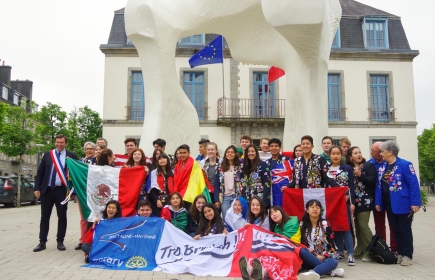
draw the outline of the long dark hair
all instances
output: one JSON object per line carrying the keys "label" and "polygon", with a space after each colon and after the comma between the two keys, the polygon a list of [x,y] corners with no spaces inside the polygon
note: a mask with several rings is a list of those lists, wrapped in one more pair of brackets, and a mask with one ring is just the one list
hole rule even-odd
{"label": "long dark hair", "polygon": [[190,210],[190,214],[193,220],[197,222],[199,221],[201,211],[200,213],[196,207],[197,200],[201,198],[205,200],[206,203],[207,201],[205,197],[205,196],[200,194],[196,196],[191,206]]}
{"label": "long dark hair", "polygon": [[294,159],[296,159],[296,149],[299,147],[301,147],[301,144],[298,144],[294,147],[292,157]]}
{"label": "long dark hair", "polygon": [[[257,218],[260,217],[260,224],[262,224],[267,217],[266,207],[264,201],[261,197],[257,196],[252,196],[249,202],[248,211],[247,221],[248,219],[250,223],[254,223],[255,219]],[[260,212],[258,216],[259,217],[257,217],[252,213],[251,209],[251,205],[254,199],[255,199],[259,202],[260,206]]]}
{"label": "long dark hair", "polygon": [[111,200],[107,202],[105,208],[101,213],[103,218],[106,219],[108,219],[108,215],[107,211],[108,205],[113,204],[115,204],[117,209],[117,213],[115,214],[114,218],[118,218],[122,217],[122,210],[119,202],[115,200]]}
{"label": "long dark hair", "polygon": [[[349,148],[346,155],[345,156],[345,163],[350,166],[353,167],[355,166],[355,164],[352,160],[352,154],[354,149],[358,149],[362,150],[358,147],[356,146],[352,146],[354,147]],[[366,160],[363,156],[361,164],[366,162]]]}
{"label": "long dark hair", "polygon": [[177,148],[174,153],[174,157],[172,163],[172,167],[175,168],[176,164],[177,166],[178,160],[177,155],[179,148]]}
{"label": "long dark hair", "polygon": [[[197,235],[205,236],[209,234],[214,225],[216,226],[216,234],[223,233],[223,232],[225,228],[224,223],[219,213],[217,208],[211,203],[207,203],[203,206],[203,210],[200,214],[199,224],[197,229],[196,234]],[[205,208],[209,208],[213,209],[214,215],[213,219],[209,222],[205,217],[204,212]]]}
{"label": "long dark hair", "polygon": [[183,208],[184,208],[184,204],[183,199],[180,193],[179,192],[176,192],[172,193],[169,197],[169,204],[172,205],[171,202],[172,197],[175,195],[179,197],[181,201],[180,204],[180,209]]}
{"label": "long dark hair", "polygon": [[307,244],[308,241],[307,238],[310,238],[312,229],[313,229],[312,223],[308,212],[306,211],[310,208],[308,207],[315,205],[320,207],[320,214],[318,219],[316,223],[318,227],[322,230],[323,230],[321,224],[323,220],[322,218],[323,208],[320,202],[321,201],[319,201],[315,199],[311,199],[306,203],[305,208],[305,212],[302,218],[301,235],[302,235],[301,242],[303,244]]}
{"label": "long dark hair", "polygon": [[[256,146],[252,144],[249,144],[246,148],[244,152],[245,157],[244,159],[243,170],[243,174],[247,176],[254,172],[256,170],[257,166],[259,166],[261,162],[258,151]],[[249,161],[248,154],[249,148],[254,148],[256,155],[256,156],[253,163],[252,164],[250,159]]]}
{"label": "long dark hair", "polygon": [[158,157],[156,161],[157,161],[157,172],[163,174],[163,171],[161,167],[158,163],[158,162],[161,158],[165,158],[167,160],[166,169],[166,175],[170,177],[174,175],[173,174],[170,160],[168,155],[162,152],[161,153]]}
{"label": "long dark hair", "polygon": [[221,164],[221,168],[223,172],[225,172],[229,171],[230,167],[230,165],[228,159],[226,158],[226,154],[229,149],[231,149],[234,151],[235,155],[234,162],[233,161],[234,166],[240,166],[241,164],[239,158],[239,154],[236,147],[234,145],[230,145],[225,151],[223,157],[222,163]]}
{"label": "long dark hair", "polygon": [[[269,213],[270,231],[274,232],[275,230],[276,225],[278,225],[282,233],[283,231],[284,226],[290,219],[290,218],[286,213],[280,206],[276,205],[271,207]],[[272,213],[272,210],[277,211],[278,211],[281,213],[282,217],[281,223],[279,223],[279,224],[273,221],[271,217]]]}
{"label": "long dark hair", "polygon": [[97,158],[97,165],[102,166],[109,165],[109,157],[112,157],[113,155],[112,149],[104,148],[100,153]]}
{"label": "long dark hair", "polygon": [[159,164],[158,163],[158,158],[157,153],[159,153],[159,157],[163,152],[159,149],[155,149],[152,156],[152,161],[151,168],[150,172],[151,171],[158,168]]}
{"label": "long dark hair", "polygon": [[145,166],[147,165],[146,158],[145,154],[142,149],[138,148],[135,148],[131,153],[129,157],[127,162],[126,163],[127,166],[134,166],[133,154],[138,151],[141,153],[140,167],[141,166]]}

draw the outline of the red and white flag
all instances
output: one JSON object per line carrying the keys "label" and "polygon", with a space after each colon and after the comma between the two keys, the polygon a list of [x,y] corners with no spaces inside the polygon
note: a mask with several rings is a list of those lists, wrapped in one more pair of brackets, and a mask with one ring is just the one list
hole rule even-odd
{"label": "red and white flag", "polygon": [[276,80],[285,75],[285,71],[278,67],[272,66],[269,68],[268,75],[268,83],[271,83]]}
{"label": "red and white flag", "polygon": [[123,168],[122,167],[127,163],[129,156],[127,155],[119,154],[115,154],[115,163],[114,161],[115,167]]}
{"label": "red and white flag", "polygon": [[[114,163],[115,167],[122,168],[127,162],[129,158],[129,155],[121,154],[115,154],[115,161]],[[150,158],[146,157],[146,163],[148,164],[152,164],[152,160]]]}
{"label": "red and white flag", "polygon": [[300,221],[305,212],[305,206],[308,201],[312,199],[317,199],[321,204],[324,210],[323,213],[323,218],[328,220],[331,225],[333,231],[346,231],[350,230],[350,227],[348,219],[345,193],[348,188],[346,187],[337,187],[333,188],[308,188],[304,189],[300,188],[288,188],[284,190],[283,199],[283,210],[290,216],[297,216]]}

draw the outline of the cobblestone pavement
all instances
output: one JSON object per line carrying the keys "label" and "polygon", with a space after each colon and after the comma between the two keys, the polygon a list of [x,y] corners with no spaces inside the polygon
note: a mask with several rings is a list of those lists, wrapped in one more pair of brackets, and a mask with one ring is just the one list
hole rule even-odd
{"label": "cobblestone pavement", "polygon": [[[62,252],[56,249],[55,240],[57,221],[55,209],[52,215],[50,232],[46,250],[34,254],[32,250],[38,243],[40,212],[40,206],[24,205],[20,208],[6,208],[0,205],[0,279],[4,280],[11,279],[69,279],[73,280],[84,279],[202,279],[223,279],[219,277],[198,277],[188,274],[176,275],[157,272],[118,271],[82,268],[83,260],[83,252],[73,250],[78,243],[79,229],[79,217],[77,204],[70,202],[68,213],[68,228],[65,243],[67,250]],[[345,279],[369,279],[373,280],[390,279],[435,279],[435,197],[431,196],[427,212],[420,211],[415,217],[413,225],[415,254],[413,266],[403,267],[399,265],[383,265],[375,263],[364,263],[358,259],[356,267],[348,267],[343,261],[338,265],[346,270]],[[322,279],[332,279],[330,276]]]}

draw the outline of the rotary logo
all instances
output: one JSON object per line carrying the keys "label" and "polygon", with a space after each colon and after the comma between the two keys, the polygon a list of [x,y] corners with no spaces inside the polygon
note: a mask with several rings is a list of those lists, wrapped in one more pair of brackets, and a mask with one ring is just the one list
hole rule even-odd
{"label": "rotary logo", "polygon": [[128,268],[142,268],[147,267],[147,263],[146,259],[140,256],[135,256],[131,258],[127,261],[127,262],[125,266]]}
{"label": "rotary logo", "polygon": [[97,205],[102,206],[103,206],[110,200],[111,196],[111,192],[110,187],[105,184],[99,184],[95,189],[95,191],[93,195],[92,196],[93,200]]}

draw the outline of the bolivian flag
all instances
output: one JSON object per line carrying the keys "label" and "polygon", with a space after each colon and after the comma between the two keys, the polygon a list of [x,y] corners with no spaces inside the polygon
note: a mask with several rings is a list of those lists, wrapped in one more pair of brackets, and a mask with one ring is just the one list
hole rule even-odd
{"label": "bolivian flag", "polygon": [[174,184],[175,182],[174,190],[180,193],[183,198],[183,200],[192,203],[197,195],[201,194],[206,197],[207,202],[211,202],[210,194],[207,188],[206,179],[204,178],[204,174],[201,168],[200,164],[191,157],[189,157],[183,165],[183,161],[179,161],[176,166],[174,172]]}
{"label": "bolivian flag", "polygon": [[113,199],[120,202],[123,217],[136,215],[136,207],[141,188],[143,185],[146,174],[144,167],[122,168],[116,168],[108,166],[102,166],[90,165],[68,158],[66,159],[70,177],[76,193],[78,197],[82,215],[85,220],[92,222],[97,218],[101,218],[101,211],[104,210],[105,206],[108,201]]}

